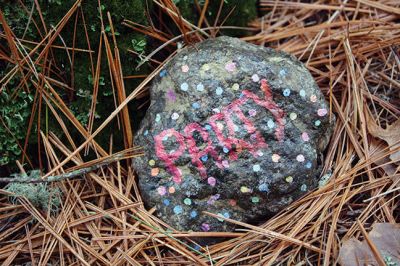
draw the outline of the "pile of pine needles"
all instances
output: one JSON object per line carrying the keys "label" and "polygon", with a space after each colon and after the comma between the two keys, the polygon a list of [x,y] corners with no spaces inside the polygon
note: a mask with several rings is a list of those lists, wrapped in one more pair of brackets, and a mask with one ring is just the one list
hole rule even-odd
{"label": "pile of pine needles", "polygon": [[[121,68],[118,45],[114,33],[110,14],[102,14],[103,30],[99,35],[102,44],[97,51],[74,46],[57,47],[53,45],[66,23],[74,23],[81,8],[79,0],[56,26],[49,29],[33,49],[27,50],[23,39],[16,38],[0,12],[3,31],[0,36],[8,42],[8,48],[0,47],[0,58],[15,66],[1,81],[3,88],[17,74],[22,80],[16,89],[23,89],[28,79],[35,85],[37,103],[46,103],[51,114],[55,116],[68,141],[62,141],[52,132],[39,134],[47,159],[48,174],[43,174],[43,179],[93,166],[78,179],[65,179],[47,184],[62,190],[63,198],[58,214],[39,209],[22,196],[14,206],[9,200],[10,193],[0,189],[0,262],[6,266],[30,261],[34,265],[58,264],[63,265],[147,265],[189,264],[194,265],[269,264],[327,265],[337,263],[342,242],[354,237],[368,240],[368,234],[374,223],[400,223],[400,180],[399,176],[400,144],[400,92],[400,2],[388,0],[376,1],[321,0],[313,4],[290,1],[260,0],[259,9],[264,15],[249,25],[248,31],[252,34],[242,38],[246,41],[291,53],[305,63],[331,105],[331,118],[336,117],[337,122],[331,141],[324,158],[323,185],[294,203],[273,218],[257,226],[228,219],[224,222],[239,224],[237,232],[178,232],[153,215],[154,209],[146,210],[143,206],[130,160],[141,153],[140,147],[133,147],[131,119],[126,105],[133,99],[148,97],[148,84],[182,44],[189,45],[218,35],[231,29],[217,13],[213,22],[205,16],[209,0],[198,6],[200,20],[194,25],[181,16],[172,0],[153,0],[161,15],[171,20],[181,33],[175,36],[163,23],[151,23],[147,27],[131,21],[124,21],[124,25],[164,44],[142,60],[155,70],[146,77],[125,77]],[[79,53],[89,56],[98,54],[97,63],[101,62],[101,56],[107,56],[116,102],[115,111],[97,128],[82,126],[59,94],[59,89],[70,89],[69,85],[49,77],[58,68],[51,64],[52,49],[65,49],[73,59]],[[125,149],[113,160],[112,147],[96,142],[95,137],[114,119],[118,119],[124,138]],[[143,78],[142,83],[127,96],[123,81],[128,78]],[[96,106],[100,69],[94,62],[93,74],[94,80],[92,109]],[[194,240],[204,237],[222,238],[223,242],[209,246],[197,244]],[[80,144],[70,136],[65,119],[86,139]],[[85,161],[83,155],[88,148],[97,154],[97,160]],[[104,32],[105,25],[111,25],[112,37]],[[168,59],[160,63],[160,54]],[[91,122],[95,112],[89,109]],[[32,128],[33,117],[27,130]],[[100,164],[105,160],[111,163]]]}

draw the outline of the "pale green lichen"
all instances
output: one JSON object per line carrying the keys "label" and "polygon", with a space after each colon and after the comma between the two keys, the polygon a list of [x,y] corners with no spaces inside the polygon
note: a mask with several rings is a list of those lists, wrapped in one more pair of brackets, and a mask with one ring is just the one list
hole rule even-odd
{"label": "pale green lichen", "polygon": [[[18,204],[18,198],[24,197],[33,204],[32,205],[44,211],[49,211],[53,214],[57,214],[59,210],[61,203],[61,199],[62,193],[60,189],[53,184],[41,183],[9,183],[5,188],[5,190],[13,194],[7,198],[11,204]],[[40,178],[40,172],[36,170],[31,172],[28,177],[28,175],[13,175],[17,178],[28,178],[26,179]]]}

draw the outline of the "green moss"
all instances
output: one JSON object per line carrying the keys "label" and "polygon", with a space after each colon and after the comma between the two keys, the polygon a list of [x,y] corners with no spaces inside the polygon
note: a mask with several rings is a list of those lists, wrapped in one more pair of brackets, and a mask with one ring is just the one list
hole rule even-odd
{"label": "green moss", "polygon": [[[50,56],[53,56],[52,68],[59,73],[50,76],[74,88],[74,93],[61,88],[55,88],[81,123],[87,126],[92,99],[93,81],[89,54],[84,52],[75,52],[73,69],[71,69],[69,54],[63,49],[52,49]],[[130,49],[135,50],[134,42],[138,42],[143,39],[143,35],[136,33],[131,29],[122,25],[121,22],[125,19],[145,24],[147,19],[145,15],[146,2],[142,0],[111,0],[103,2],[101,7],[106,31],[111,45],[113,45],[110,27],[108,23],[107,12],[110,12],[117,37],[117,41],[120,52],[122,68],[124,76],[147,73],[147,68],[143,67],[140,71],[135,70],[138,58],[127,50]],[[14,87],[21,81],[17,78],[10,83],[0,95],[0,112],[6,121],[7,126],[13,131],[13,137],[9,134],[4,126],[0,123],[0,166],[10,164],[20,157],[21,151],[16,143],[25,139],[26,130],[30,115],[35,90],[33,88],[30,94],[21,92],[14,100],[9,99]],[[17,37],[37,42],[41,40],[40,35],[31,20],[28,27],[29,13],[34,3],[33,0],[22,1],[25,6],[10,0],[0,1],[0,8],[3,12],[9,26]],[[112,112],[114,103],[105,48],[103,42],[99,92],[97,102],[94,129]],[[99,47],[101,24],[98,1],[83,1],[80,7],[84,14],[88,37],[92,50],[97,52]],[[73,47],[84,49],[88,49],[87,40],[81,13],[78,9],[78,19],[75,44],[73,38],[76,14],[74,14],[61,32],[60,37],[55,40],[55,45]],[[48,30],[59,22],[72,7],[76,0],[38,0]],[[45,117],[46,108],[43,102],[41,118],[43,131],[49,130],[54,132],[62,139],[63,132],[49,110],[49,115]],[[115,130],[116,126],[111,123],[96,140],[100,143],[108,143],[110,134],[114,136],[115,149],[120,149],[122,144],[122,135]],[[13,66],[4,61],[0,61],[0,77],[4,76]],[[78,142],[82,140],[81,135],[75,130],[73,125],[67,122],[67,126],[74,139]],[[125,80],[127,95],[137,86],[138,80]],[[44,33],[39,15],[35,8],[32,18]],[[30,146],[36,145],[37,133],[35,121]],[[6,40],[2,39],[0,43],[3,47],[8,47]],[[93,61],[96,65],[97,54],[92,52]],[[30,157],[37,157],[36,147]],[[129,106],[132,110],[136,109],[134,103]],[[64,121],[68,120],[59,112]],[[71,72],[73,72],[73,80],[71,80]],[[33,48],[32,44],[26,48]],[[29,86],[33,87],[28,79]],[[55,65],[60,71],[56,70]]]}
{"label": "green moss", "polygon": [[[218,20],[217,25],[221,25],[222,21],[224,26],[235,26],[246,27],[248,23],[256,18],[257,14],[257,0],[225,0]],[[175,0],[174,2],[176,3],[183,17],[184,17],[196,25],[198,21],[199,17],[199,13],[194,3],[194,0]],[[211,25],[213,25],[219,9],[220,5],[220,1],[209,1],[209,5],[206,13],[206,17]],[[240,30],[225,30],[221,33],[232,36],[237,36],[245,34],[247,32]],[[198,1],[198,2],[202,8],[204,4],[204,1]],[[233,10],[226,21],[224,22],[225,19],[231,11]]]}

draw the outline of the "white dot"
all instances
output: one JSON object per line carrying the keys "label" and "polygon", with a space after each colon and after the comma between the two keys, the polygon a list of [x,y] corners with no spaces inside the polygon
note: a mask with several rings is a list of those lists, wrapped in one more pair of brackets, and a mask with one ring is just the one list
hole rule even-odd
{"label": "white dot", "polygon": [[201,83],[199,83],[196,87],[197,91],[204,91],[204,85]]}
{"label": "white dot", "polygon": [[253,171],[257,172],[260,171],[261,168],[260,165],[256,164],[254,165],[253,166]]}
{"label": "white dot", "polygon": [[185,82],[183,83],[182,83],[180,87],[182,91],[187,91],[189,87],[187,83]]}

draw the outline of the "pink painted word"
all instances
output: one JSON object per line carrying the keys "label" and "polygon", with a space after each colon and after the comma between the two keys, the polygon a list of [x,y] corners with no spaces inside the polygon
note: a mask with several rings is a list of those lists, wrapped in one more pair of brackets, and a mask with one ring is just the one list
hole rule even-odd
{"label": "pink painted word", "polygon": [[[243,89],[241,97],[222,109],[220,113],[217,113],[210,117],[208,122],[217,137],[219,144],[229,150],[229,160],[236,160],[239,153],[245,150],[249,151],[254,157],[258,157],[257,150],[269,147],[260,133],[242,111],[240,107],[249,100],[253,100],[256,104],[265,108],[270,111],[276,121],[275,135],[278,141],[282,141],[284,134],[284,113],[273,100],[272,94],[266,80],[262,78],[261,83],[261,88],[264,92],[265,98],[261,100],[256,94]],[[177,183],[181,183],[182,179],[182,174],[178,167],[175,165],[175,161],[182,156],[187,149],[191,157],[192,164],[196,166],[202,178],[207,179],[206,169],[201,158],[204,156],[211,156],[214,160],[217,166],[221,169],[228,164],[219,156],[207,130],[197,123],[190,123],[185,128],[183,133],[180,133],[174,129],[168,129],[163,131],[154,137],[156,154],[164,163],[169,173],[173,176],[173,180]],[[235,137],[235,125],[232,118],[235,115],[242,123],[246,131],[250,134],[252,141],[251,143]],[[163,142],[166,137],[174,136],[178,148],[170,151],[166,151]],[[193,136],[196,131],[202,139],[204,144],[201,149],[196,145],[196,141]],[[225,122],[227,129],[227,136],[224,136],[222,124],[218,121]]]}

